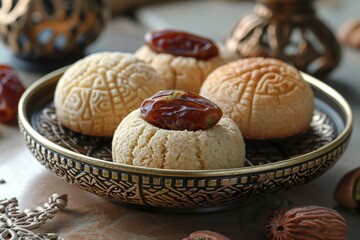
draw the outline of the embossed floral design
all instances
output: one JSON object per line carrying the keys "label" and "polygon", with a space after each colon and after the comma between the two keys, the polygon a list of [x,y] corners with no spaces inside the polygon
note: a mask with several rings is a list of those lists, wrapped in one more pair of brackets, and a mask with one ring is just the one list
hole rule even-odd
{"label": "embossed floral design", "polygon": [[23,212],[20,212],[18,208],[18,201],[16,198],[6,199],[0,200],[0,239],[36,239],[40,240],[44,239],[48,240],[61,240],[61,238],[55,234],[51,233],[35,233],[30,230],[37,228],[45,223],[48,219],[52,219],[58,211],[66,207],[67,203],[67,195],[63,195],[53,194],[49,199],[42,207],[38,207],[34,210],[27,209]]}

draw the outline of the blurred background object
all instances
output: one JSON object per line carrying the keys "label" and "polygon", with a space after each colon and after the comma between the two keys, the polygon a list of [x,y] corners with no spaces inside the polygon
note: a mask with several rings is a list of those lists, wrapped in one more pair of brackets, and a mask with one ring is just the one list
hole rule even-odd
{"label": "blurred background object", "polygon": [[340,42],[350,47],[360,50],[360,19],[355,19],[355,18],[349,20],[342,25],[339,31],[339,38]]}
{"label": "blurred background object", "polygon": [[239,54],[243,57],[269,57],[278,58],[292,64],[302,71],[318,77],[322,77],[326,75],[331,71],[339,64],[341,57],[341,49],[335,36],[325,23],[317,17],[314,5],[314,0],[258,0],[253,12],[241,18],[232,31],[226,41],[226,45],[228,49]]}
{"label": "blurred background object", "polygon": [[2,0],[0,3],[0,36],[4,43],[10,47],[15,54],[21,58],[29,59],[50,58],[60,59],[82,53],[84,49],[96,39],[104,27],[108,16],[108,9],[103,0],[20,0],[16,1],[10,0]]}
{"label": "blurred background object", "polygon": [[[168,2],[170,1],[162,0],[105,0],[107,4],[110,8],[113,15],[117,15],[133,10],[138,7],[145,5],[161,2]],[[173,1],[175,0],[171,0]]]}
{"label": "blurred background object", "polygon": [[230,30],[241,15],[251,12],[254,6],[255,1],[236,0],[238,1],[226,0],[208,0],[190,1],[168,1],[167,3],[144,6],[136,10],[134,15],[137,20],[148,29],[173,29],[193,32],[201,36],[209,38],[218,42],[224,42]]}

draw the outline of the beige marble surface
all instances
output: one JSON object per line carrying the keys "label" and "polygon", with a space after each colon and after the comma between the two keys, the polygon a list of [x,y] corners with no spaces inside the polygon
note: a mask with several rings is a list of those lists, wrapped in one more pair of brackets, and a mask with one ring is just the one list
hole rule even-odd
{"label": "beige marble surface", "polygon": [[[45,202],[50,195],[55,192],[68,195],[68,207],[39,229],[38,232],[54,232],[66,239],[137,239],[141,240],[160,239],[181,239],[194,231],[201,229],[206,229],[219,232],[233,239],[263,240],[268,215],[274,209],[283,205],[314,204],[337,209],[344,216],[348,224],[348,240],[357,240],[360,236],[360,213],[347,210],[339,207],[333,199],[333,193],[339,179],[348,171],[360,165],[359,155],[360,137],[360,53],[344,47],[344,54],[342,64],[326,82],[347,98],[354,112],[354,129],[352,139],[346,152],[337,164],[322,176],[308,184],[292,191],[261,199],[248,205],[212,213],[184,214],[156,213],[137,210],[112,203],[107,200],[79,189],[61,180],[38,163],[27,149],[20,135],[16,126],[10,126],[0,125],[0,179],[5,180],[5,184],[0,184],[0,198],[18,197],[21,209],[32,208]],[[107,50],[117,50],[131,52],[135,51],[143,42],[142,37],[146,29],[130,20],[125,18],[113,20],[98,41],[88,49],[88,52]],[[59,65],[68,64],[63,62],[52,65],[48,68],[44,68],[44,63],[30,63],[16,58],[0,43],[0,63],[8,63],[18,68],[25,84],[29,85],[42,75]],[[339,8],[331,5],[321,8],[321,13],[331,24],[336,29],[348,18],[354,16],[355,10],[360,8],[360,2],[348,0]],[[243,13],[240,1],[238,4],[238,11],[233,10],[230,17],[223,12],[219,19],[228,17],[232,19]],[[214,24],[211,34],[220,38],[225,31],[220,25]],[[197,16],[188,21],[187,29],[203,24]],[[165,22],[164,13],[157,9],[145,8],[141,11],[151,11]],[[195,11],[199,4],[191,5],[187,6],[188,11]],[[199,7],[213,9],[212,5],[203,4]],[[168,24],[177,24],[169,19]]]}

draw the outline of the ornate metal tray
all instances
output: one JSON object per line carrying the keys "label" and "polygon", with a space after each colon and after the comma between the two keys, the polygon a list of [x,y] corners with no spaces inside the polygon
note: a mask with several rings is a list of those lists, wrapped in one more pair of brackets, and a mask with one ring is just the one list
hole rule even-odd
{"label": "ornate metal tray", "polygon": [[196,170],[190,171],[157,169],[116,164],[111,162],[111,138],[104,138],[87,136],[73,132],[65,128],[57,121],[52,101],[55,87],[58,80],[66,69],[61,69],[45,76],[29,87],[22,97],[19,104],[19,128],[28,147],[38,161],[62,179],[83,189],[123,204],[159,210],[201,211],[212,210],[241,204],[270,193],[284,191],[305,183],[319,176],[332,166],[339,158],[346,148],[352,129],[352,113],[348,104],[340,94],[322,82],[304,74],[305,79],[309,82],[314,92],[316,99],[315,103],[316,107],[310,129],[306,132],[291,138],[277,140],[255,141],[246,141],[246,166],[242,168],[222,170]]}

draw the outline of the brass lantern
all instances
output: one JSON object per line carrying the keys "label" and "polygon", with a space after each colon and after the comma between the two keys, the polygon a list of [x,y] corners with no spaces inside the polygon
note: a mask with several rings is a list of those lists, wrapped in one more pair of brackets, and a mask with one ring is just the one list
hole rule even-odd
{"label": "brass lantern", "polygon": [[295,66],[300,70],[319,77],[323,77],[336,67],[339,63],[341,58],[341,49],[336,38],[330,29],[318,18],[313,4],[315,0],[257,0],[257,3],[252,13],[241,18],[232,31],[226,41],[226,45],[228,49],[239,54],[242,57],[271,57],[281,59]]}
{"label": "brass lantern", "polygon": [[108,14],[108,10],[103,1],[99,0],[19,0],[15,1],[11,0],[2,0],[0,3],[0,37],[13,51],[17,56],[30,59],[47,58],[60,58],[69,56],[80,53],[91,43],[96,39],[102,30],[106,22]]}

